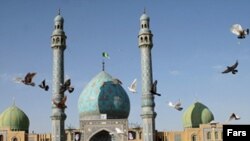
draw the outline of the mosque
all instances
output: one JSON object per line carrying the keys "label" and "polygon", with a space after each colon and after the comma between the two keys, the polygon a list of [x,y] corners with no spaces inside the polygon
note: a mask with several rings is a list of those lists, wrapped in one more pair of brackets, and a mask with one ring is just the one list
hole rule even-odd
{"label": "mosque", "polygon": [[[128,119],[130,112],[130,101],[126,92],[119,82],[115,81],[113,77],[107,72],[104,69],[91,79],[80,95],[78,100],[79,122],[79,129],[64,129],[64,120],[66,120],[66,116],[64,112],[64,108],[52,104],[52,113],[51,117],[52,123],[52,133],[44,134],[29,132],[29,126],[31,121],[25,113],[25,109],[20,109],[15,103],[6,109],[0,113],[0,141],[125,141],[129,140],[134,141],[222,141],[222,125],[218,123],[213,122],[214,116],[207,106],[199,102],[195,102],[186,108],[182,116],[183,131],[158,131],[155,127],[155,118],[157,114],[154,110],[154,96],[148,92],[152,83],[151,50],[153,46],[152,35],[149,24],[149,16],[144,12],[140,18],[140,30],[138,38],[139,46],[141,51],[142,75],[142,114],[141,114],[143,125],[142,127],[129,127],[128,123]],[[64,97],[63,93],[58,92],[60,83],[64,81],[63,74],[63,52],[66,48],[66,36],[63,30],[63,24],[64,20],[60,13],[54,19],[55,24],[51,39],[51,45],[53,52],[53,81],[52,98],[59,102]]]}

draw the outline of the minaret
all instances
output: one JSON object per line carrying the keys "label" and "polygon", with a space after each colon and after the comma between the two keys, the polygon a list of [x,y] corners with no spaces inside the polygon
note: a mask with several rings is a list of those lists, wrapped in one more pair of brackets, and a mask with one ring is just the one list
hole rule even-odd
{"label": "minaret", "polygon": [[154,100],[154,96],[150,91],[152,83],[153,76],[152,75],[152,67],[151,54],[151,50],[153,46],[153,42],[152,40],[153,34],[151,33],[150,26],[150,19],[148,15],[144,12],[140,18],[140,29],[138,37],[140,52],[141,50],[141,63],[142,83],[142,102],[141,106],[142,108],[142,112],[141,116],[143,121],[143,135],[144,141],[155,141],[155,121],[156,113],[154,110],[155,105]]}
{"label": "minaret", "polygon": [[55,17],[54,22],[54,30],[51,37],[51,45],[53,53],[53,74],[52,89],[52,114],[51,118],[52,122],[52,141],[64,141],[66,140],[65,135],[65,125],[64,125],[66,117],[65,110],[65,106],[56,106],[55,102],[56,103],[60,103],[63,99],[64,97],[64,93],[59,91],[62,83],[63,85],[64,81],[64,51],[66,48],[66,38],[67,38],[63,30],[63,26],[64,20],[62,16],[60,14],[60,9],[59,12],[57,16]]}

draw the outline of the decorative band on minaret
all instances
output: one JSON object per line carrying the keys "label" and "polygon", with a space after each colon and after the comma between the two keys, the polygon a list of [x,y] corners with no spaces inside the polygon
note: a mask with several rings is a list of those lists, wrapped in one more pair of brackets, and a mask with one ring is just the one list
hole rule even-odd
{"label": "decorative band on minaret", "polygon": [[58,15],[55,17],[54,22],[54,30],[51,37],[51,45],[53,53],[53,60],[52,89],[52,113],[51,117],[52,123],[52,141],[65,141],[65,127],[64,123],[66,118],[65,110],[66,106],[64,104],[62,107],[62,102],[65,98],[64,93],[60,91],[62,84],[64,84],[64,51],[66,48],[66,38],[67,38],[63,29],[64,20],[59,11]]}
{"label": "decorative band on minaret", "polygon": [[143,121],[143,140],[146,141],[155,141],[155,121],[156,113],[154,110],[155,105],[154,100],[154,96],[150,91],[153,81],[152,83],[153,78],[152,73],[151,49],[153,48],[153,39],[152,41],[153,34],[151,33],[150,26],[150,18],[146,13],[144,10],[144,12],[140,18],[140,29],[138,37],[139,46],[141,53],[141,63],[142,83],[142,102],[141,106],[142,108],[142,112],[141,116]]}

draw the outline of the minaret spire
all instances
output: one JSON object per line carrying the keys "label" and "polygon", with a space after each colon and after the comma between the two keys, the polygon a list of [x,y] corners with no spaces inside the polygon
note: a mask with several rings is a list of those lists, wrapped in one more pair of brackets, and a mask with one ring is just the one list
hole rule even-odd
{"label": "minaret spire", "polygon": [[142,116],[143,132],[143,137],[144,141],[154,141],[156,140],[155,135],[155,118],[157,114],[154,110],[155,104],[154,99],[154,95],[150,92],[153,81],[153,77],[152,73],[153,73],[152,69],[151,50],[153,47],[153,41],[152,39],[153,35],[151,32],[149,24],[150,19],[148,15],[146,15],[146,11],[144,7],[144,13],[141,15],[140,20],[140,29],[138,37],[139,48],[141,53],[141,65],[142,85],[142,106],[141,104],[142,111],[141,118]]}
{"label": "minaret spire", "polygon": [[59,16],[61,13],[61,11],[59,7],[58,14]]}
{"label": "minaret spire", "polygon": [[103,59],[102,64],[102,71],[105,71],[105,63]]}

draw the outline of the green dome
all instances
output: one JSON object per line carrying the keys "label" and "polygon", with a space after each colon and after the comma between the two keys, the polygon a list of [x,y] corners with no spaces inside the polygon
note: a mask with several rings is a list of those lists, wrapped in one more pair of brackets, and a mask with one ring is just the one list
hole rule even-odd
{"label": "green dome", "polygon": [[24,131],[28,133],[29,129],[29,120],[26,114],[20,109],[17,106],[13,105],[12,106],[8,108],[4,111],[2,113],[0,116],[0,129],[3,128],[10,128],[10,130],[15,131]]}
{"label": "green dome", "polygon": [[208,107],[199,102],[196,102],[187,108],[183,115],[182,120],[183,120],[183,124],[184,128],[198,128],[200,124],[205,124],[210,123],[210,121],[214,120],[214,117],[212,113],[208,108]]}
{"label": "green dome", "polygon": [[120,84],[115,84],[114,85],[112,76],[107,73],[103,71],[102,71],[93,78],[86,86],[82,92],[79,97],[78,104],[78,108],[81,120],[82,119],[96,119],[100,118],[101,114],[106,114],[107,119],[117,119],[128,118],[130,110],[130,103],[128,95]]}

